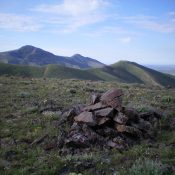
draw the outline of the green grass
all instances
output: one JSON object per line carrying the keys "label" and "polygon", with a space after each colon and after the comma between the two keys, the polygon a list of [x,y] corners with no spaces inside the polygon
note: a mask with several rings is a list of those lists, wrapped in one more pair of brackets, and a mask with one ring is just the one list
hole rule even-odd
{"label": "green grass", "polygon": [[[117,173],[121,175],[130,174],[137,172],[142,172],[143,166],[145,172],[150,172],[159,170],[159,163],[163,166],[167,165],[171,167],[175,167],[175,152],[174,145],[175,131],[169,128],[169,119],[173,118],[175,113],[175,89],[169,89],[153,87],[149,89],[147,86],[135,84],[123,84],[115,82],[95,81],[71,79],[41,78],[17,77],[12,77],[0,76],[0,137],[1,141],[0,154],[0,174],[4,174],[8,175],[15,174],[61,174],[62,172],[87,175],[98,174],[108,174]],[[103,92],[113,87],[122,88],[124,93],[123,101],[123,105],[137,108],[140,112],[144,112],[150,109],[156,108],[166,115],[161,120],[161,125],[153,143],[144,140],[140,145],[136,145],[127,151],[120,152],[117,150],[105,150],[101,151],[94,148],[91,152],[79,154],[59,156],[60,149],[56,147],[50,150],[44,149],[50,144],[55,144],[60,134],[60,128],[69,129],[66,124],[60,127],[56,124],[60,121],[60,115],[52,113],[44,115],[39,112],[39,106],[46,100],[53,100],[59,106],[63,108],[63,110],[75,105],[89,103],[89,97],[92,91]],[[45,135],[47,135],[43,142],[31,146],[30,143]],[[89,168],[85,166],[89,164]]]}

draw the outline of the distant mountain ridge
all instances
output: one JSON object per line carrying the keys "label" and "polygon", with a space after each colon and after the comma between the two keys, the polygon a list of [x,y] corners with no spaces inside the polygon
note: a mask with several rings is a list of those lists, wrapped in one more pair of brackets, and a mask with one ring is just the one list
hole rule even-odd
{"label": "distant mountain ridge", "polygon": [[59,78],[64,79],[72,79],[93,80],[110,81],[114,81],[122,83],[134,83],[143,84],[151,86],[159,86],[164,87],[168,86],[175,87],[175,76],[170,75],[159,72],[149,68],[143,66],[133,62],[125,61],[121,61],[109,66],[105,66],[101,68],[86,69],[86,70],[71,68],[63,66],[57,65],[50,65],[39,67],[28,66],[20,65],[15,65],[0,63],[0,75],[6,75],[4,74],[16,76],[37,77]]}
{"label": "distant mountain ridge", "polygon": [[147,65],[145,66],[158,71],[161,72],[173,75],[175,75],[175,64],[173,65]]}
{"label": "distant mountain ridge", "polygon": [[47,65],[52,64],[60,65],[68,67],[84,69],[91,68],[100,68],[104,66],[104,64],[94,59],[87,57],[85,57],[79,54],[76,54],[70,57],[62,56],[58,56],[51,53],[42,49],[29,45],[27,45],[15,50],[4,52],[0,52],[0,62],[4,63],[15,64],[24,65],[39,66],[43,66]]}

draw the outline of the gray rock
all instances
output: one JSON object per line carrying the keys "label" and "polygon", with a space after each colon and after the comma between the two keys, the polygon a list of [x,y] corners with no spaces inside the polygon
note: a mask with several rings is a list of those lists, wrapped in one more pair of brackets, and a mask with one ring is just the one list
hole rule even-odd
{"label": "gray rock", "polygon": [[117,113],[113,119],[114,121],[120,124],[126,124],[126,123],[128,119],[123,113],[119,112],[118,115]]}
{"label": "gray rock", "polygon": [[94,112],[95,116],[98,117],[112,117],[114,113],[114,109],[109,107],[106,108],[102,109],[101,109]]}

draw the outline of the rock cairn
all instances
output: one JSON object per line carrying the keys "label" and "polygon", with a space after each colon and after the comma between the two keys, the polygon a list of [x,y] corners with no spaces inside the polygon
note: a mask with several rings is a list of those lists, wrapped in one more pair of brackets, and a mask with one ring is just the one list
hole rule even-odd
{"label": "rock cairn", "polygon": [[135,144],[139,143],[143,139],[154,139],[154,130],[155,126],[158,122],[160,115],[153,111],[148,112],[144,113],[138,113],[136,109],[132,108],[122,107],[122,99],[123,93],[121,89],[111,89],[101,95],[99,94],[92,94],[91,99],[91,104],[87,106],[80,105],[73,108],[63,114],[63,117],[69,122],[70,126],[69,131],[62,136],[60,136],[59,142],[59,146],[62,148],[82,149],[87,148],[115,148],[120,150],[124,150]]}

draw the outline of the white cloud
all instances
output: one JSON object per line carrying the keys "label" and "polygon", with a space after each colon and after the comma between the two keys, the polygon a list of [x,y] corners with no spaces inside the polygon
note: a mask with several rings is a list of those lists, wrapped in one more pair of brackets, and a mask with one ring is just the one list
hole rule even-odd
{"label": "white cloud", "polygon": [[175,13],[171,13],[171,15],[169,15],[169,18],[164,20],[164,18],[158,18],[151,16],[138,16],[124,17],[123,19],[127,22],[134,24],[142,28],[143,28],[154,31],[162,33],[174,33],[175,31],[175,17],[172,15]]}
{"label": "white cloud", "polygon": [[[58,4],[52,5],[45,5],[47,4],[37,6],[33,9],[34,11],[39,12],[45,13],[51,16],[51,19],[47,19],[47,23],[58,25],[58,29],[57,32],[70,33],[75,31],[79,28],[88,25],[100,22],[105,20],[109,17],[108,16],[104,11],[108,4],[106,0],[65,0]],[[54,13],[54,17],[53,19],[53,15]]]}
{"label": "white cloud", "polygon": [[132,40],[132,38],[130,37],[125,37],[120,39],[122,43],[126,43],[126,44],[131,42]]}
{"label": "white cloud", "polygon": [[108,4],[107,1],[101,0],[64,0],[62,3],[53,5],[47,5],[45,4],[37,6],[39,7],[34,8],[35,11],[58,14],[60,15],[67,16],[76,16],[89,14],[95,12],[100,9],[104,7]]}
{"label": "white cloud", "polygon": [[33,18],[28,16],[20,15],[9,13],[0,13],[0,28],[5,29],[7,29],[15,31],[24,32],[35,32],[37,31],[42,27],[36,23]]}

